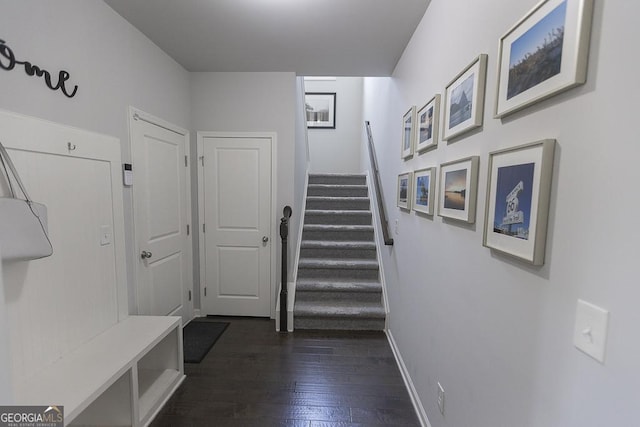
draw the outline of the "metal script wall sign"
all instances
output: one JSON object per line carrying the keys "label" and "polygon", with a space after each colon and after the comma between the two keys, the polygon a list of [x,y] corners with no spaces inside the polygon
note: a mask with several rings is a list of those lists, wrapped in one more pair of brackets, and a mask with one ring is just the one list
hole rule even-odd
{"label": "metal script wall sign", "polygon": [[28,61],[21,61],[17,60],[11,48],[5,44],[5,41],[0,39],[0,68],[9,71],[13,70],[18,65],[22,65],[26,74],[30,76],[35,76],[44,78],[45,83],[47,87],[54,91],[59,90],[67,97],[72,98],[77,92],[79,86],[75,85],[70,93],[65,84],[70,77],[70,74],[64,70],[59,71],[56,85],[52,82],[52,78],[50,72],[35,65]]}

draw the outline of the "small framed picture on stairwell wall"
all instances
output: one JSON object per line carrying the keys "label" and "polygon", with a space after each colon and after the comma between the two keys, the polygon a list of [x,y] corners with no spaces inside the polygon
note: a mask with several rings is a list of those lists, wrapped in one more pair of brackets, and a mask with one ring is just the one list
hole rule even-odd
{"label": "small framed picture on stairwell wall", "polygon": [[306,112],[307,128],[312,129],[336,129],[336,93],[307,92],[305,95],[305,108]]}

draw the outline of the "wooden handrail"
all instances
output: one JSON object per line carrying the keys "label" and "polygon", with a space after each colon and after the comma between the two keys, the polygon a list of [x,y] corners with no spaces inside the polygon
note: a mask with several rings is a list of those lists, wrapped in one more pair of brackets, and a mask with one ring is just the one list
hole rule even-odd
{"label": "wooden handrail", "polygon": [[374,186],[376,193],[376,198],[381,222],[384,244],[390,246],[394,244],[393,238],[392,238],[384,205],[384,201],[382,193],[380,176],[374,147],[372,134],[369,121],[365,121],[365,123],[368,139],[368,143],[371,165],[373,169],[373,174]]}

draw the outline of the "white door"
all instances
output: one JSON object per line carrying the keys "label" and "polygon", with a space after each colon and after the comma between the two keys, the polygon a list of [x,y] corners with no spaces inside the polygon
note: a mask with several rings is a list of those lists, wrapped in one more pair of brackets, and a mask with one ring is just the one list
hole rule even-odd
{"label": "white door", "polygon": [[203,314],[255,316],[271,316],[271,221],[272,137],[210,136],[201,132],[199,136],[200,181],[200,219],[204,226],[201,230],[201,276],[202,283],[201,304]]}
{"label": "white door", "polygon": [[132,109],[130,118],[131,130],[131,145],[134,177],[133,188],[135,223],[136,270],[138,314],[151,315],[177,315],[183,317],[183,323],[192,318],[191,288],[192,284],[191,242],[189,226],[190,220],[190,193],[188,159],[189,136],[187,132],[136,110]]}

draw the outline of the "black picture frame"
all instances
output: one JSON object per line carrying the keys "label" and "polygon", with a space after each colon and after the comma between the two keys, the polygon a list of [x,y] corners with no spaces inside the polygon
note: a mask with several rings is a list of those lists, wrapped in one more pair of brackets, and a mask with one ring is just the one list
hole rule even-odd
{"label": "black picture frame", "polygon": [[305,111],[308,129],[336,129],[336,92],[305,92]]}

